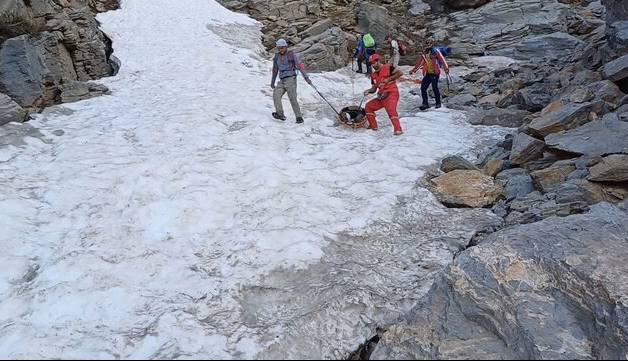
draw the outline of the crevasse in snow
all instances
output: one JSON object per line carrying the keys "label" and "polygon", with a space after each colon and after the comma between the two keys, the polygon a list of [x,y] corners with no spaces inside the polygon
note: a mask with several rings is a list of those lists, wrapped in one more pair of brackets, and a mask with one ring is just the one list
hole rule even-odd
{"label": "crevasse in snow", "polygon": [[[369,336],[375,324],[398,316],[429,283],[420,281],[430,273],[409,267],[417,262],[444,262],[450,255],[428,240],[428,232],[462,236],[472,231],[468,228],[450,229],[450,223],[472,217],[463,211],[447,212],[426,191],[413,187],[425,167],[449,153],[465,153],[484,139],[501,135],[501,130],[468,126],[461,114],[447,109],[414,116],[411,103],[419,102],[402,87],[402,121],[406,134],[396,138],[385,115],[379,115],[380,132],[352,131],[332,126],[332,113],[313,90],[300,80],[299,98],[306,114],[305,125],[275,121],[271,116],[270,63],[260,44],[258,24],[245,16],[231,13],[212,0],[124,0],[120,10],[99,15],[105,31],[113,38],[116,56],[123,62],[119,75],[101,81],[112,90],[112,95],[50,108],[30,122],[38,131],[0,148],[0,265],[0,356],[7,358],[156,358],[341,357]],[[311,77],[318,88],[339,106],[358,102],[358,94],[369,86],[368,81],[343,70]]]}

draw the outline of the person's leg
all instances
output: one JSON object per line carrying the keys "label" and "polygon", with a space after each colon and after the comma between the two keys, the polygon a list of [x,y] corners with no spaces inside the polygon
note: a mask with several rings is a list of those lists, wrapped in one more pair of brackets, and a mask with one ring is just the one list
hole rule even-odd
{"label": "person's leg", "polygon": [[285,84],[286,90],[288,94],[289,99],[296,118],[302,118],[302,115],[299,103],[297,97],[297,80],[296,76],[292,77],[286,79]]}
{"label": "person's leg", "polygon": [[358,69],[357,72],[359,73],[363,73],[363,69],[362,65],[363,61],[363,56],[362,58],[361,56],[357,58]]}
{"label": "person's leg", "polygon": [[402,128],[400,124],[399,117],[397,110],[398,103],[399,99],[399,93],[392,93],[384,100],[384,106],[393,126],[395,134],[399,134],[402,133]]}
{"label": "person's leg", "polygon": [[365,110],[367,119],[369,124],[369,128],[374,130],[378,130],[378,125],[376,119],[375,112],[380,109],[384,107],[383,106],[382,102],[377,99],[373,99],[366,104]]}
{"label": "person's leg", "polygon": [[279,116],[284,116],[284,111],[282,103],[282,98],[286,92],[283,81],[279,79],[279,81],[275,87],[273,94],[273,98],[276,112]]}
{"label": "person's leg", "polygon": [[396,68],[399,66],[400,56],[401,55],[395,54],[393,57],[392,61],[392,65]]}
{"label": "person's leg", "polygon": [[421,90],[422,102],[421,109],[423,110],[429,108],[428,96],[427,91],[431,83],[431,75],[427,75],[423,77],[421,85]]}
{"label": "person's leg", "polygon": [[436,103],[436,108],[440,108],[441,106],[441,94],[439,88],[439,76],[434,76],[434,78],[432,82],[432,87],[434,92]]}

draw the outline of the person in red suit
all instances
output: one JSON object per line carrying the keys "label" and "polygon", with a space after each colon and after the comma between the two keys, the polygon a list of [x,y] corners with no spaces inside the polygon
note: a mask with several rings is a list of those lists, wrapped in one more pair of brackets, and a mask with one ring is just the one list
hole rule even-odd
{"label": "person in red suit", "polygon": [[399,91],[396,82],[403,74],[400,69],[396,68],[390,64],[382,64],[381,58],[378,54],[374,54],[369,57],[369,61],[374,69],[371,75],[372,87],[364,92],[364,96],[377,92],[377,97],[367,103],[365,109],[368,122],[368,128],[374,130],[378,129],[375,112],[383,108],[385,109],[390,119],[394,129],[394,135],[399,135],[403,134],[398,115],[397,108],[399,97]]}

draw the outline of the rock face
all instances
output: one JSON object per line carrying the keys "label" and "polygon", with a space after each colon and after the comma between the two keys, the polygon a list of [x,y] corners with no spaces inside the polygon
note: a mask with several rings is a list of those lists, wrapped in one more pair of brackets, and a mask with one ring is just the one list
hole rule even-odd
{"label": "rock face", "polygon": [[68,83],[96,79],[113,74],[113,68],[109,59],[112,52],[110,40],[99,29],[93,11],[108,10],[118,6],[118,0],[63,1],[41,0],[35,1],[13,0],[2,14],[6,28],[14,28],[11,23],[16,22],[30,24],[28,28],[13,32],[3,31],[0,25],[0,91],[6,94],[23,107],[28,108],[39,108],[61,102],[61,88]]}
{"label": "rock face", "polygon": [[563,32],[555,32],[555,33],[528,38],[514,45],[513,47],[495,51],[494,55],[508,56],[518,60],[543,59],[541,58],[554,59],[563,59],[572,55],[574,49],[585,44],[582,40]]}
{"label": "rock face", "polygon": [[10,122],[23,122],[28,114],[22,108],[9,97],[7,95],[0,93],[0,126]]}
{"label": "rock face", "polygon": [[606,78],[617,83],[621,83],[625,82],[628,77],[628,54],[627,54],[613,61],[606,64],[603,69],[603,73]]}
{"label": "rock face", "polygon": [[439,200],[444,204],[455,207],[470,207],[477,208],[487,206],[495,202],[502,192],[502,187],[494,182],[493,178],[485,175],[477,170],[454,170],[442,176],[432,179],[434,186],[433,190]]}
{"label": "rock face", "polygon": [[[517,51],[514,46],[529,36],[550,34],[567,31],[567,16],[569,12],[569,7],[554,0],[522,0],[514,2],[509,0],[494,0],[474,10],[461,11],[450,14],[449,18],[438,22],[431,26],[435,29],[442,29],[442,35],[437,34],[438,39],[449,38],[452,47],[461,55],[498,55],[502,53],[512,54],[516,53],[522,56],[528,53],[532,44],[524,45]],[[558,39],[560,43],[572,43],[574,39]],[[536,44],[549,44],[551,40],[536,40]],[[537,53],[542,49],[537,49]]]}
{"label": "rock face", "polygon": [[624,262],[628,254],[628,215],[625,210],[605,203],[593,207],[589,213],[561,218],[554,217],[533,224],[517,226],[492,234],[458,256],[443,276],[434,284],[427,297],[402,324],[394,326],[384,333],[372,356],[372,359],[613,359],[624,358],[627,349],[628,317],[624,303],[628,293],[628,263]]}

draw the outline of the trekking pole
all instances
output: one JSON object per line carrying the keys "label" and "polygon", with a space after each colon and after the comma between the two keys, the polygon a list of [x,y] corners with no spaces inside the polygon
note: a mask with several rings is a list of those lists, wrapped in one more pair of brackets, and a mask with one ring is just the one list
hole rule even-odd
{"label": "trekking pole", "polygon": [[311,85],[313,88],[324,101],[331,107],[338,116],[340,116],[340,114],[335,108],[318,90],[312,83]]}

